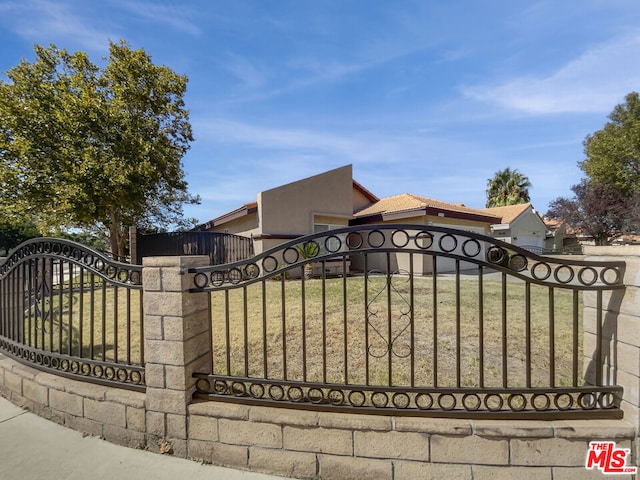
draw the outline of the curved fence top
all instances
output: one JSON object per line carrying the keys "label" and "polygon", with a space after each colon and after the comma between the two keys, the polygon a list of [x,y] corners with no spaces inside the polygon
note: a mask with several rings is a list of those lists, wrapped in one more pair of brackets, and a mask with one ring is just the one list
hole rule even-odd
{"label": "curved fence top", "polygon": [[195,290],[212,290],[230,288],[277,276],[311,263],[347,258],[353,255],[391,252],[447,258],[502,272],[535,284],[585,290],[611,289],[622,288],[625,263],[621,261],[586,261],[573,256],[567,257],[538,255],[525,249],[485,235],[457,229],[425,225],[395,224],[346,227],[301,237],[280,245],[246,260],[223,265],[193,268],[190,272],[195,273],[194,284]]}
{"label": "curved fence top", "polygon": [[23,263],[33,259],[45,257],[69,262],[91,271],[106,281],[136,289],[142,289],[142,266],[125,263],[116,261],[104,254],[72,241],[54,238],[36,238],[24,242],[9,253],[6,259],[0,263],[0,280],[6,276],[9,272]]}

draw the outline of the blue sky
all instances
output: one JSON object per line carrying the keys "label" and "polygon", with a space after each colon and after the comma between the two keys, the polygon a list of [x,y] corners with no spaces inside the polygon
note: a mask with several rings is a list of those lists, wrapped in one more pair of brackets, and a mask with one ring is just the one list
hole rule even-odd
{"label": "blue sky", "polygon": [[505,167],[515,168],[530,178],[532,203],[543,214],[556,196],[570,196],[570,186],[579,182],[584,136],[602,128],[614,106],[630,91],[640,91],[640,3],[636,0],[487,0],[479,1],[393,0],[236,0],[232,1],[104,0],[0,0],[0,72],[5,72],[24,58],[32,61],[34,43],[84,51],[99,65],[108,52],[108,40],[126,39],[134,49],[143,47],[155,61],[190,77],[186,99],[196,139],[184,160],[190,191],[202,197],[202,205],[188,207],[184,213],[203,222],[255,199],[256,192],[352,163],[356,180],[380,197],[407,192],[479,208],[484,207],[486,180]]}

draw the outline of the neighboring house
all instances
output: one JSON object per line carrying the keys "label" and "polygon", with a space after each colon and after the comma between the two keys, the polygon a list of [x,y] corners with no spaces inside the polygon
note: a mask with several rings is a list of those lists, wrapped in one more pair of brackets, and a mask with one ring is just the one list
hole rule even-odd
{"label": "neighboring house", "polygon": [[500,221],[491,225],[491,236],[532,251],[536,253],[544,252],[547,248],[547,238],[551,238],[551,233],[540,216],[530,203],[526,203],[516,205],[488,208],[480,210],[499,218]]}
{"label": "neighboring house", "polygon": [[[517,245],[543,248],[547,230],[543,222],[530,204],[486,209],[474,209],[461,204],[455,204],[407,193],[380,199],[353,179],[351,164],[330,171],[258,193],[256,201],[248,203],[237,209],[199,226],[198,230],[235,234],[253,238],[254,252],[258,254],[286,241],[306,235],[352,225],[383,224],[405,224],[448,227],[497,237]],[[426,274],[433,271],[432,257],[419,255],[414,258],[413,272]],[[387,261],[384,253],[369,256],[369,268],[386,269]],[[408,259],[393,258],[392,269],[409,271]],[[453,261],[442,258],[436,266],[439,272],[453,269]],[[352,264],[352,270],[361,270],[364,266]]]}

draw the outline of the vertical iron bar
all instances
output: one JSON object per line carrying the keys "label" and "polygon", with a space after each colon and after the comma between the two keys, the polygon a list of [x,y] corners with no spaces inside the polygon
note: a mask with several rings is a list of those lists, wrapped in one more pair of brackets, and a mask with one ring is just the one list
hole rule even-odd
{"label": "vertical iron bar", "polygon": [[327,325],[326,302],[326,262],[324,259],[321,264],[322,266],[322,353],[323,351],[322,360],[322,373],[323,383],[327,384]]}
{"label": "vertical iron bar", "polygon": [[595,353],[596,367],[596,386],[603,386],[603,361],[602,357],[603,327],[602,322],[603,324],[603,299],[602,290],[597,290],[596,315],[596,349]]}
{"label": "vertical iron bar", "polygon": [[532,368],[532,354],[531,345],[532,341],[531,334],[531,283],[527,280],[525,287],[525,343],[526,383],[527,388],[531,388],[532,384],[531,374]]}
{"label": "vertical iron bar", "polygon": [[79,291],[79,297],[78,320],[78,351],[77,355],[83,358],[84,330],[84,294],[85,272],[84,267],[80,265],[79,274],[80,278]]}
{"label": "vertical iron bar", "polygon": [[482,265],[478,265],[478,278],[479,312],[479,384],[480,388],[485,388],[484,369],[484,287],[483,282],[484,268]]}
{"label": "vertical iron bar", "polygon": [[392,286],[392,276],[390,260],[390,252],[386,252],[386,270],[387,274],[386,278],[387,284],[387,322],[388,338],[387,342],[388,348],[388,385],[393,386],[393,337],[392,300],[391,296]]}
{"label": "vertical iron bar", "polygon": [[411,347],[410,356],[410,386],[415,388],[415,348],[416,344],[415,337],[415,325],[414,284],[414,263],[413,253],[409,253],[409,258],[410,270],[409,274],[410,278],[410,343]]}
{"label": "vertical iron bar", "polygon": [[208,292],[208,306],[210,323],[209,328],[209,343],[211,350],[211,371],[208,373],[214,374],[216,373],[217,361],[216,362],[215,348],[214,341],[213,343],[214,336],[213,332],[215,327],[213,320],[214,303],[213,300],[214,292]]}
{"label": "vertical iron bar", "polygon": [[369,385],[370,381],[369,374],[369,329],[369,312],[368,289],[368,254],[364,253],[364,291],[365,313],[365,381],[365,385]]}
{"label": "vertical iron bar", "polygon": [[306,291],[305,266],[303,265],[299,268],[301,268],[301,310],[302,334],[302,367],[303,381],[306,382],[307,380],[307,343],[306,320]]}
{"label": "vertical iron bar", "polygon": [[229,294],[229,290],[225,290],[225,343],[226,365],[226,375],[231,375],[231,359],[230,354],[231,350],[230,337],[230,313],[229,309],[230,307]]}
{"label": "vertical iron bar", "polygon": [[283,271],[281,275],[281,297],[282,319],[283,359],[283,379],[286,380],[288,379],[287,365],[287,339],[286,320],[285,279],[285,272]]}
{"label": "vertical iron bar", "polygon": [[248,310],[247,289],[246,285],[242,288],[243,294],[243,329],[244,341],[243,339],[244,347],[244,376],[247,377],[249,376],[249,350],[248,327],[249,329],[248,320]]}
{"label": "vertical iron bar", "polygon": [[27,326],[28,332],[28,336],[27,345],[32,346],[33,344],[33,308],[35,304],[35,281],[33,277],[34,267],[34,260],[30,259],[28,262],[27,287],[28,303]]}
{"label": "vertical iron bar", "polygon": [[508,387],[508,379],[507,334],[507,275],[503,271],[502,276],[502,291],[501,295],[502,305],[502,366],[503,388]]}
{"label": "vertical iron bar", "polygon": [[263,334],[262,338],[263,356],[263,375],[265,379],[269,378],[268,375],[268,360],[267,337],[267,317],[266,288],[266,283],[263,279],[261,283],[262,301],[262,324]]}
{"label": "vertical iron bar", "polygon": [[102,353],[101,355],[102,361],[106,361],[106,317],[107,295],[107,290],[106,281],[101,277],[102,289],[102,295],[101,304],[102,308],[101,315],[101,339]]}
{"label": "vertical iron bar", "polygon": [[63,309],[64,299],[63,295],[64,287],[64,274],[65,264],[62,259],[58,259],[58,269],[59,267],[58,277],[58,342],[56,350],[60,353],[64,352],[63,351]]}
{"label": "vertical iron bar", "polygon": [[131,336],[132,332],[131,325],[131,290],[128,286],[126,289],[126,353],[127,359],[126,363],[130,365],[131,363]]}
{"label": "vertical iron bar", "polygon": [[459,389],[461,385],[461,307],[460,303],[461,299],[460,290],[460,259],[455,259],[455,290],[456,314],[455,312],[456,320],[456,385]]}
{"label": "vertical iron bar", "polygon": [[549,376],[550,382],[549,387],[555,387],[555,311],[554,292],[554,288],[550,286],[549,291],[549,361],[550,369]]}
{"label": "vertical iron bar", "polygon": [[89,337],[89,358],[93,360],[95,357],[95,352],[94,348],[95,340],[95,291],[96,287],[95,282],[95,276],[93,272],[90,272],[90,316],[89,321],[90,319],[89,330],[90,328]]}
{"label": "vertical iron bar", "polygon": [[49,317],[48,315],[49,323],[49,346],[48,350],[53,353],[54,341],[54,303],[55,295],[53,282],[54,276],[54,263],[53,258],[48,258],[49,268],[48,277],[48,283]]}
{"label": "vertical iron bar", "polygon": [[68,355],[72,355],[73,347],[73,307],[74,289],[73,285],[74,273],[74,264],[71,262],[69,262],[69,299],[68,331]]}
{"label": "vertical iron bar", "polygon": [[434,253],[432,257],[433,271],[432,283],[433,293],[433,306],[432,304],[433,312],[433,383],[434,387],[438,387],[438,307],[437,309],[438,301],[437,270],[437,257]]}
{"label": "vertical iron bar", "polygon": [[348,309],[347,275],[346,256],[343,255],[342,260],[343,305],[343,331],[344,335],[343,338],[344,346],[343,344],[344,352],[344,383],[349,384],[348,350]]}
{"label": "vertical iron bar", "polygon": [[139,289],[138,293],[139,305],[139,324],[140,326],[139,330],[140,360],[140,364],[144,366],[145,365],[144,356],[145,351],[144,350],[144,334],[143,336],[144,328],[144,322],[143,299],[143,291]]}
{"label": "vertical iron bar", "polygon": [[578,290],[573,290],[573,346],[572,350],[573,358],[573,381],[572,386],[577,387],[579,383],[579,360],[578,356],[579,346],[579,315],[578,311],[579,307],[579,295]]}
{"label": "vertical iron bar", "polygon": [[113,361],[117,363],[119,357],[118,353],[119,349],[118,340],[119,308],[119,288],[116,283],[113,287],[113,297],[114,295],[113,306],[114,311],[113,314],[113,329],[114,351],[114,356]]}

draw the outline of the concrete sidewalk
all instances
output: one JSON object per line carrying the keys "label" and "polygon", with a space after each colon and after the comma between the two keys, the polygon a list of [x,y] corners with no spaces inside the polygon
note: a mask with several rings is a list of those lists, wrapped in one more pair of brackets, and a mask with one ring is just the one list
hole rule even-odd
{"label": "concrete sidewalk", "polygon": [[206,480],[283,480],[279,477],[201,464],[192,461],[119,446],[91,436],[86,436],[35,415],[16,406],[0,396],[0,480],[37,480],[41,479],[70,480],[114,480],[142,479],[167,480],[194,478]]}

